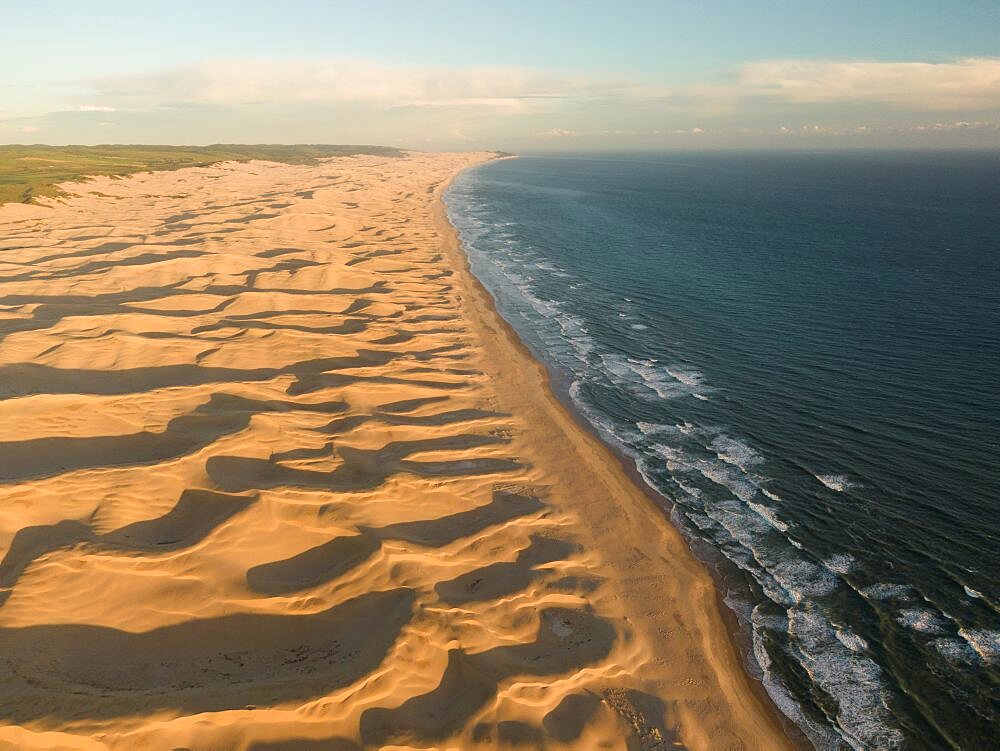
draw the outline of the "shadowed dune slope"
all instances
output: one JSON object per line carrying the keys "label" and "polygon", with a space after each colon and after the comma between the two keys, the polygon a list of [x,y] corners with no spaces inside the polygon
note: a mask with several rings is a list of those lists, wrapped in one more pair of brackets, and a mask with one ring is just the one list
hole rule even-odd
{"label": "shadowed dune slope", "polygon": [[0,207],[0,748],[91,749],[558,749],[779,748],[787,741],[742,671],[723,628],[710,581],[654,506],[634,487],[605,449],[579,430],[546,389],[544,373],[512,338],[469,273],[441,210],[439,194],[453,175],[493,154],[339,156],[312,164],[234,163],[66,185],[63,200]]}

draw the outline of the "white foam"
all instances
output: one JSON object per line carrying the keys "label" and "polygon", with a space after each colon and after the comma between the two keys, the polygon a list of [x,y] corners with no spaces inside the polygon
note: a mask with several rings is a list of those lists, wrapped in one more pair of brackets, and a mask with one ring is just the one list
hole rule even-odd
{"label": "white foam", "polygon": [[641,421],[637,421],[636,426],[640,432],[647,437],[657,435],[674,435],[679,432],[679,427],[675,425],[669,425],[658,423],[652,423]]}
{"label": "white foam", "polygon": [[902,609],[896,619],[900,625],[921,633],[930,634],[944,634],[944,622],[935,612],[927,608],[919,607]]}
{"label": "white foam", "polygon": [[764,636],[765,631],[785,631],[787,627],[787,619],[782,617],[762,614],[759,606],[755,606],[751,614],[753,656],[762,674],[762,682],[769,696],[780,711],[806,733],[816,748],[825,751],[834,751],[839,745],[839,736],[828,727],[815,723],[802,712],[801,706],[782,683],[774,677],[771,670],[772,662],[765,645]]}
{"label": "white foam", "polygon": [[655,361],[628,358],[616,353],[601,353],[599,355],[604,371],[611,376],[612,381],[617,385],[625,388],[641,399],[649,392],[656,394],[660,399],[671,399],[687,394],[688,390],[685,386],[672,378],[662,369],[656,366]]}
{"label": "white foam", "polygon": [[630,325],[631,329],[639,331],[648,330],[649,327],[643,324],[634,323]]}
{"label": "white foam", "polygon": [[831,594],[838,587],[838,579],[827,570],[807,560],[800,558],[790,558],[771,564],[768,568],[770,573],[793,598],[795,602],[799,603],[808,598],[821,597]]}
{"label": "white foam", "polygon": [[793,602],[792,596],[766,571],[766,548],[760,544],[761,538],[774,534],[774,527],[740,500],[734,498],[718,499],[702,504],[703,512],[717,525],[712,531],[712,536],[718,549],[735,564],[749,573],[766,589],[770,587],[769,597],[780,604],[787,605]]}
{"label": "white foam", "polygon": [[[543,298],[535,293],[529,280],[518,272],[525,263],[507,261],[482,253],[478,253],[482,260],[501,275],[506,283],[503,285],[505,292],[509,292],[542,318],[552,320],[558,325],[561,336],[556,337],[550,328],[531,326],[531,331],[538,336],[557,360],[568,354],[583,362],[587,362],[588,356],[597,347],[589,333],[583,319],[566,311],[562,302]],[[552,273],[562,273],[554,265],[543,262],[536,266]],[[509,257],[514,258],[516,254],[511,253]]]}
{"label": "white foam", "polygon": [[717,526],[714,521],[707,516],[703,514],[688,512],[686,517],[701,530],[714,530]]}
{"label": "white foam", "polygon": [[675,483],[687,494],[691,497],[699,500],[702,496],[702,491],[695,487],[687,485],[680,481],[675,479]]}
{"label": "white foam", "polygon": [[753,483],[735,467],[718,462],[713,462],[705,460],[699,460],[696,465],[699,472],[705,477],[713,482],[726,488],[735,496],[746,503],[750,502],[755,498],[757,489]]}
{"label": "white foam", "polygon": [[711,442],[711,448],[721,460],[738,467],[744,471],[748,471],[750,467],[763,463],[764,459],[751,447],[745,443],[725,435],[720,434]]}
{"label": "white foam", "polygon": [[806,609],[795,608],[789,611],[789,633],[800,656],[800,662],[814,682],[837,701],[838,709],[835,721],[845,741],[854,749],[892,749],[901,747],[904,738],[900,730],[894,726],[893,718],[886,705],[887,691],[881,676],[881,668],[871,659],[854,651],[837,638],[837,631],[823,614],[812,608]]}
{"label": "white foam", "polygon": [[632,370],[639,375],[645,385],[654,390],[660,398],[668,399],[691,394],[691,387],[701,383],[692,383],[680,377],[670,369],[659,366],[655,360],[641,360],[628,358],[627,363]]}
{"label": "white foam", "polygon": [[776,502],[782,502],[782,498],[781,498],[776,494],[763,487],[760,487],[761,492],[768,498]]}
{"label": "white foam", "polygon": [[847,575],[856,562],[855,558],[849,554],[843,553],[835,553],[824,561],[824,565],[830,570],[841,575]]}
{"label": "white foam", "polygon": [[913,590],[912,586],[906,584],[892,583],[876,583],[859,589],[860,593],[867,598],[882,601],[893,599],[909,600],[913,598]]}
{"label": "white foam", "polygon": [[696,399],[703,401],[708,401],[709,397],[703,394],[697,393],[693,393],[690,395]]}
{"label": "white foam", "polygon": [[671,366],[664,369],[668,374],[676,380],[690,387],[697,387],[704,384],[705,377],[703,373],[692,369],[681,366]]}
{"label": "white foam", "polygon": [[765,614],[758,604],[753,609],[751,616],[752,623],[756,628],[761,630],[782,631],[787,630],[787,618],[776,614]]}
{"label": "white foam", "polygon": [[964,663],[968,664],[975,663],[977,659],[977,654],[973,648],[964,640],[955,638],[940,638],[934,640],[932,643],[935,649],[943,656],[950,661]]}
{"label": "white foam", "polygon": [[868,643],[864,638],[854,633],[845,627],[841,627],[836,630],[836,638],[849,649],[855,652],[864,652],[868,647]]}
{"label": "white foam", "polygon": [[847,475],[839,474],[828,474],[820,475],[818,474],[814,477],[829,489],[839,492],[843,492],[850,488],[857,487],[857,483],[853,482]]}
{"label": "white foam", "polygon": [[976,653],[981,657],[984,662],[992,663],[1000,660],[1000,631],[981,629],[972,629],[960,628],[959,633]]}
{"label": "white foam", "polygon": [[574,403],[581,408],[585,406],[585,401],[582,396],[581,387],[581,380],[573,380],[567,389],[570,396]]}
{"label": "white foam", "polygon": [[751,502],[748,502],[749,507],[751,508],[762,517],[771,525],[781,532],[785,532],[789,529],[789,525],[778,518],[774,509],[764,505]]}
{"label": "white foam", "polygon": [[963,589],[968,596],[977,599],[982,599],[982,594],[976,590],[973,589],[963,584]]}

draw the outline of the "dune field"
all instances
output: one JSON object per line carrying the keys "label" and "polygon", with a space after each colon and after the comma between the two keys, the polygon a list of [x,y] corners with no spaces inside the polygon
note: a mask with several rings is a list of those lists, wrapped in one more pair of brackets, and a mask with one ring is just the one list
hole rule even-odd
{"label": "dune field", "polygon": [[70,183],[65,200],[0,209],[0,748],[79,749],[623,749],[777,749],[790,746],[774,710],[743,671],[722,619],[713,583],[657,506],[633,483],[613,455],[580,427],[548,391],[544,370],[526,354],[470,273],[439,199],[452,175],[494,154],[407,154],[401,158],[351,155],[302,166],[253,161]]}

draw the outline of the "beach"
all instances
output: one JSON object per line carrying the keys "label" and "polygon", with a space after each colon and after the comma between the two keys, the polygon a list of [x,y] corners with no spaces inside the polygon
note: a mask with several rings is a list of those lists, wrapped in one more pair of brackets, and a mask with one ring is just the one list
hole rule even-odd
{"label": "beach", "polygon": [[68,184],[64,200],[0,207],[0,667],[0,747],[59,749],[464,749],[468,748],[771,749],[791,747],[775,709],[740,664],[709,573],[615,455],[580,425],[549,388],[546,369],[530,356],[472,273],[440,199],[451,178],[496,156],[492,153],[408,154],[402,158],[351,155],[305,165],[233,163]]}

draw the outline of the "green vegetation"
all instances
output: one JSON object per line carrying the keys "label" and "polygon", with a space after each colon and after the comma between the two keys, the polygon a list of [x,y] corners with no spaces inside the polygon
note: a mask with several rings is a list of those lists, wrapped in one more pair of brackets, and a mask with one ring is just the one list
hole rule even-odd
{"label": "green vegetation", "polygon": [[296,164],[307,164],[326,157],[364,154],[371,155],[398,156],[402,153],[397,149],[388,147],[343,145],[256,145],[217,144],[203,147],[181,146],[104,145],[88,146],[0,145],[0,204],[10,202],[30,202],[37,196],[59,196],[58,183],[78,180],[93,175],[121,176],[140,172],[178,169],[188,167],[205,166],[223,161],[247,161],[256,159]]}

